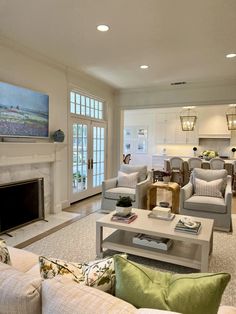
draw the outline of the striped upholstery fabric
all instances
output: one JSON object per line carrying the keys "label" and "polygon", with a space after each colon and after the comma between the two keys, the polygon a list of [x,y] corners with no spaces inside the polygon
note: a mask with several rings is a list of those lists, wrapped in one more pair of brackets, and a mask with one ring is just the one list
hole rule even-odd
{"label": "striped upholstery fabric", "polygon": [[199,196],[206,196],[222,198],[221,188],[222,186],[223,180],[221,179],[214,180],[209,182],[196,178],[195,181],[195,194]]}
{"label": "striped upholstery fabric", "polygon": [[15,269],[11,266],[0,262],[0,313],[31,314],[41,314],[41,284],[42,280],[37,276],[36,277],[19,271]]}
{"label": "striped upholstery fabric", "polygon": [[75,314],[79,313],[88,314],[103,314],[107,313],[120,314],[127,314],[136,313],[136,308],[132,305],[105,292],[83,285],[79,285],[67,278],[58,276],[53,279],[43,281],[42,286],[42,314],[50,314],[54,313],[59,314]]}
{"label": "striped upholstery fabric", "polygon": [[126,187],[135,188],[137,184],[138,180],[138,172],[136,172],[128,174],[121,171],[118,171],[118,186],[121,187]]}

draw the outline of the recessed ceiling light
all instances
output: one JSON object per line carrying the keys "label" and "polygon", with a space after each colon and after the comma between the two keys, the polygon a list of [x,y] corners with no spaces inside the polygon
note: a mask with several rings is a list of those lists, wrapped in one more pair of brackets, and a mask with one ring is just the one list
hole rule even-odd
{"label": "recessed ceiling light", "polygon": [[100,24],[102,25],[98,25],[97,28],[98,31],[105,32],[109,30],[109,26],[108,26],[104,24]]}
{"label": "recessed ceiling light", "polygon": [[227,58],[232,58],[236,57],[236,53],[229,53],[231,54],[227,54],[226,57]]}
{"label": "recessed ceiling light", "polygon": [[181,108],[185,109],[192,109],[196,107],[197,106],[185,106]]}
{"label": "recessed ceiling light", "polygon": [[142,69],[146,69],[150,67],[147,65],[141,65],[140,68]]}
{"label": "recessed ceiling light", "polygon": [[229,104],[230,107],[236,107],[236,104]]}

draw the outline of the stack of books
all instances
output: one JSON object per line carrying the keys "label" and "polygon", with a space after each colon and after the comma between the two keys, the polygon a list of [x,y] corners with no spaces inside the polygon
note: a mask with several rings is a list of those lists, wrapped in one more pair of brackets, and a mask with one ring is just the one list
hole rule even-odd
{"label": "stack of books", "polygon": [[167,251],[170,246],[171,246],[173,242],[171,239],[154,236],[151,236],[139,233],[133,237],[133,243],[136,244],[145,246],[149,247],[163,250]]}
{"label": "stack of books", "polygon": [[192,224],[189,224],[185,223],[180,219],[176,225],[175,227],[175,231],[186,232],[186,233],[195,234],[199,234],[201,227],[201,222],[197,221],[192,222]]}
{"label": "stack of books", "polygon": [[114,221],[126,223],[130,223],[136,219],[138,217],[137,214],[133,213],[129,213],[128,215],[124,216],[122,216],[118,214],[114,214],[111,218],[112,221]]}

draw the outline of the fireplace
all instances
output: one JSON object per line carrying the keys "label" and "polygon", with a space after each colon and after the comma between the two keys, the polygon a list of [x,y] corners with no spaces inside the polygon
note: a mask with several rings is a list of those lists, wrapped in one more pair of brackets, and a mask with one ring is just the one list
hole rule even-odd
{"label": "fireplace", "polygon": [[5,184],[0,184],[0,234],[8,232],[14,229],[19,227],[39,220],[44,219],[44,178],[38,178],[22,181],[12,182]]}

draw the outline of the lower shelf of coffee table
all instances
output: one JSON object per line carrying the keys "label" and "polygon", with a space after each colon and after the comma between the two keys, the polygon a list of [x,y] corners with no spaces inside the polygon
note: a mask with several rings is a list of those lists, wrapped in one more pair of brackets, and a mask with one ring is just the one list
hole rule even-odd
{"label": "lower shelf of coffee table", "polygon": [[146,246],[135,244],[132,241],[133,237],[136,233],[121,230],[117,230],[105,239],[103,241],[101,246],[105,249],[109,249],[130,254],[144,257],[161,261],[167,262],[192,268],[197,269],[201,269],[201,247],[200,245],[182,241],[177,241],[173,240],[173,244],[167,251],[148,247]]}

